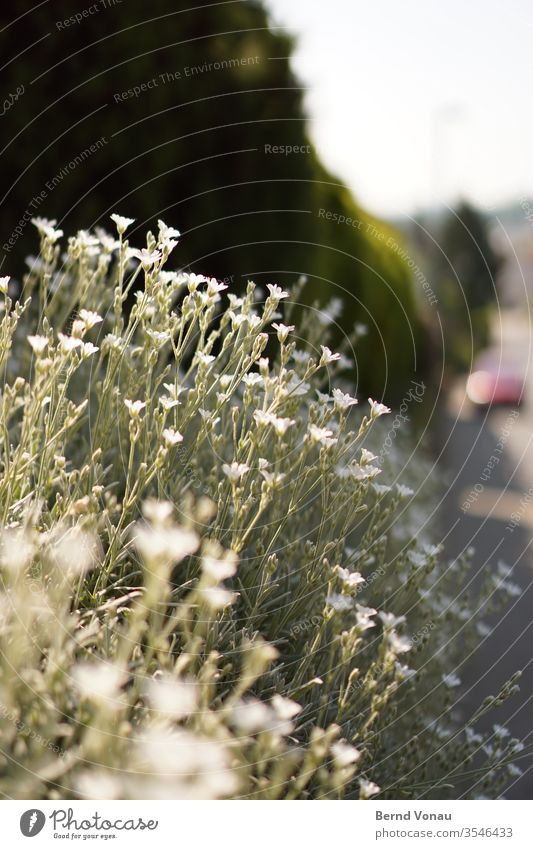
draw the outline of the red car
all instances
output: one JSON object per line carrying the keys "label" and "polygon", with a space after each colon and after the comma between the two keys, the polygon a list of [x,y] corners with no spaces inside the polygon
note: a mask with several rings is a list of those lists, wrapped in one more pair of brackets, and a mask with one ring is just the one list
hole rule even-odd
{"label": "red car", "polygon": [[496,356],[486,354],[479,357],[475,364],[474,368],[467,381],[466,389],[468,398],[475,404],[484,406],[497,405],[518,405],[522,402],[525,385],[525,377],[523,371],[517,365],[500,361]]}

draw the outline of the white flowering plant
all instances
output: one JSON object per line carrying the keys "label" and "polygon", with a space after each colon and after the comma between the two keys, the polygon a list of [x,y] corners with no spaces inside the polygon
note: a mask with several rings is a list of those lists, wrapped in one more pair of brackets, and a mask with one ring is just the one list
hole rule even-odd
{"label": "white flowering plant", "polygon": [[301,316],[299,349],[294,340],[294,298],[273,283],[262,294],[251,282],[241,296],[216,279],[165,268],[180,233],[161,222],[141,250],[131,248],[125,234],[133,220],[114,215],[118,238],[98,229],[71,237],[63,254],[55,222],[37,220],[42,245],[15,300],[3,278],[0,354],[4,375],[1,398],[0,677],[1,793],[13,798],[420,798],[493,793],[512,776],[520,744],[498,726],[482,735],[472,724],[517,691],[516,675],[467,720],[458,716],[453,634],[478,628],[467,602],[452,602],[459,578],[427,540],[414,536],[406,519],[412,489],[377,482],[378,419],[390,410],[372,399],[363,412],[343,377],[351,363],[324,345],[325,326],[310,313]]}

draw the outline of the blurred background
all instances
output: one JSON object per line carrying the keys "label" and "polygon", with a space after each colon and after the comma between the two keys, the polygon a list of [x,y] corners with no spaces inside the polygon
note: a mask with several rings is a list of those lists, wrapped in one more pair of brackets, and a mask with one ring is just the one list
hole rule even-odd
{"label": "blurred background", "polygon": [[424,385],[424,404],[411,405],[407,418],[414,447],[405,462],[415,464],[422,451],[431,458],[430,483],[438,505],[431,515],[450,562],[474,546],[469,580],[475,587],[503,561],[520,589],[506,615],[496,617],[458,673],[467,685],[462,711],[497,689],[516,668],[524,669],[522,693],[501,718],[524,743],[524,766],[507,795],[532,796],[533,778],[527,757],[532,744],[532,630],[533,427],[529,295],[533,282],[533,171],[530,160],[533,123],[529,68],[533,13],[528,0],[491,0],[363,3],[356,0],[226,0],[211,3],[153,0],[149,5],[122,0],[45,0],[30,7],[22,0],[3,0],[1,12],[0,271],[20,282],[38,242],[30,217],[56,218],[67,235],[79,228],[110,227],[111,212],[136,218],[131,240],[138,246],[160,217],[183,233],[175,261],[180,267],[226,279],[237,292],[250,280],[288,285],[306,276],[300,300],[320,307],[315,316],[333,331],[336,344],[354,357],[353,391],[399,407],[415,381]]}

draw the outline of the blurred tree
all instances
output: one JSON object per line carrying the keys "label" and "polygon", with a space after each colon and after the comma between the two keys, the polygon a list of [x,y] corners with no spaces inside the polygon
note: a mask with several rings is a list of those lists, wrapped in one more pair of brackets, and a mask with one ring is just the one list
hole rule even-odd
{"label": "blurred tree", "polygon": [[[66,231],[100,225],[110,229],[109,214],[115,211],[136,218],[132,241],[159,217],[183,231],[176,263],[229,280],[237,290],[252,276],[257,282],[289,283],[301,274],[309,276],[304,298],[342,296],[344,307],[338,320],[339,333],[349,331],[358,320],[370,329],[357,351],[361,389],[398,398],[416,367],[416,350],[420,329],[409,268],[386,243],[391,232],[379,224],[382,238],[369,231],[370,221],[343,186],[322,167],[307,135],[301,89],[289,66],[293,40],[280,28],[271,28],[263,4],[249,0],[183,4],[154,0],[149,5],[109,0],[56,0],[29,9],[25,0],[3,0],[0,40],[2,54],[1,95],[4,105],[0,179],[0,242],[3,254],[2,273],[17,274],[36,240],[27,220],[36,214],[58,219]],[[320,211],[338,216],[327,220]],[[360,224],[338,223],[344,218]]]}
{"label": "blurred tree", "polygon": [[[432,238],[422,239],[421,248],[428,261],[441,307],[439,314],[443,324],[445,349],[444,354],[447,367],[454,369],[469,369],[476,354],[490,342],[491,311],[497,297],[496,279],[502,260],[491,245],[486,217],[470,203],[462,201],[441,220],[425,222],[425,230],[432,234]],[[419,240],[424,230],[419,229]]]}

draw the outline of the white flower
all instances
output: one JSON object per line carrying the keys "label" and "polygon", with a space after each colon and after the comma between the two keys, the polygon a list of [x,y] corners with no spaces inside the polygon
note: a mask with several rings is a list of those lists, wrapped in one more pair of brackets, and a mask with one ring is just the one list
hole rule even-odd
{"label": "white flower", "polygon": [[386,485],[382,485],[377,483],[373,483],[372,486],[373,489],[378,496],[382,496],[390,492],[391,491],[391,487]]}
{"label": "white flower", "polygon": [[264,379],[259,373],[255,372],[251,372],[243,376],[242,381],[245,385],[251,387],[265,384],[264,383]]}
{"label": "white flower", "polygon": [[217,611],[233,603],[236,597],[235,594],[221,587],[217,586],[199,589],[198,592],[206,605],[213,611]]}
{"label": "white flower", "polygon": [[368,465],[364,466],[361,466],[353,460],[348,466],[344,466],[340,465],[335,468],[335,472],[339,478],[344,479],[351,478],[357,481],[370,480],[382,472],[378,467]]}
{"label": "white flower", "polygon": [[146,403],[139,400],[132,401],[134,400],[125,399],[124,403],[128,410],[131,417],[134,418],[138,418],[141,411],[143,409],[146,407]]}
{"label": "white flower", "polygon": [[353,599],[349,596],[337,593],[333,593],[326,598],[326,602],[337,612],[344,612],[353,609]]}
{"label": "white flower", "polygon": [[163,439],[167,446],[175,446],[183,441],[183,435],[179,432],[172,428],[165,428],[162,433]]}
{"label": "white flower", "polygon": [[274,712],[269,706],[254,698],[252,698],[239,702],[232,710],[230,720],[232,725],[239,731],[247,735],[251,735],[271,729],[276,720]]}
{"label": "white flower", "polygon": [[288,293],[283,290],[278,286],[274,284],[267,284],[267,289],[269,290],[271,298],[278,302],[282,299],[289,297],[289,293]]}
{"label": "white flower", "polygon": [[152,528],[141,523],[136,523],[132,537],[134,544],[144,560],[150,563],[162,563],[166,565],[172,563],[177,563],[197,550],[200,543],[198,535],[193,531],[177,527],[158,527]]}
{"label": "white flower", "polygon": [[378,615],[386,629],[390,629],[394,628],[399,624],[405,622],[405,616],[397,616],[392,613],[380,611]]}
{"label": "white flower", "polygon": [[323,366],[330,363],[340,360],[340,354],[332,352],[329,347],[321,345],[322,354],[319,365]]}
{"label": "white flower", "polygon": [[401,484],[397,484],[396,487],[399,496],[403,498],[407,498],[412,496],[415,492],[409,487]]}
{"label": "white flower", "polygon": [[213,277],[214,278],[207,278],[207,294],[212,297],[217,296],[221,292],[228,288],[227,284],[220,281]]}
{"label": "white flower", "polygon": [[283,720],[288,720],[292,719],[302,711],[302,706],[292,700],[277,694],[272,697],[271,703],[276,715]]}
{"label": "white flower", "polygon": [[198,706],[198,689],[199,685],[190,681],[182,681],[170,675],[162,675],[156,679],[152,679],[147,686],[147,697],[153,709],[175,720],[179,720],[192,714]]}
{"label": "white flower", "polygon": [[387,631],[387,637],[389,649],[395,654],[401,654],[410,651],[412,647],[412,643],[407,637],[398,635],[395,630]]}
{"label": "white flower", "polygon": [[264,469],[260,469],[260,472],[264,479],[267,485],[275,489],[279,488],[286,476],[284,473],[278,473],[270,472]]}
{"label": "white flower", "polygon": [[180,235],[180,231],[172,227],[167,226],[162,220],[158,219],[159,237],[159,242],[166,242],[170,240],[179,238],[181,234]]}
{"label": "white flower", "polygon": [[331,752],[333,756],[335,764],[338,768],[344,768],[358,761],[361,756],[361,752],[357,749],[349,744],[344,740],[339,740],[331,746]]}
{"label": "white flower", "polygon": [[180,729],[172,730],[153,725],[142,737],[138,746],[138,755],[141,760],[141,765],[145,764],[161,775],[166,775],[170,777],[181,776],[189,783],[194,781],[194,773],[204,773],[207,780],[219,773],[225,774],[228,759],[225,750],[221,744]]}
{"label": "white flower", "polygon": [[320,323],[324,326],[326,326],[334,322],[342,314],[343,302],[341,298],[332,298],[328,304],[320,310],[318,311],[317,316]]}
{"label": "white flower", "polygon": [[381,792],[381,788],[375,783],[371,781],[364,779],[359,779],[360,793],[360,799],[368,799],[377,794]]}
{"label": "white flower", "polygon": [[281,391],[282,395],[285,396],[290,395],[294,397],[306,395],[310,389],[310,385],[302,380],[296,373],[292,373],[290,379],[282,386]]}
{"label": "white flower", "polygon": [[117,780],[116,776],[109,771],[99,768],[97,769],[93,767],[82,771],[75,780],[75,786],[78,793],[86,799],[93,800],[113,800],[120,799],[123,792],[120,781]]}
{"label": "white flower", "polygon": [[4,277],[0,277],[0,293],[7,295],[9,286],[10,276],[2,276]]}
{"label": "white flower", "polygon": [[81,339],[67,336],[62,333],[58,333],[59,344],[60,350],[66,353],[71,353],[77,348],[81,347],[83,343]]}
{"label": "white flower", "polygon": [[377,459],[377,456],[370,451],[362,447],[361,453],[361,457],[360,464],[365,465],[372,462]]}
{"label": "white flower", "polygon": [[57,528],[56,532],[50,537],[50,555],[60,572],[78,575],[84,574],[97,564],[98,542],[96,537],[77,526],[68,528]]}
{"label": "white flower", "polygon": [[31,219],[31,223],[36,227],[41,235],[45,236],[47,240],[53,243],[63,236],[63,231],[55,229],[57,222],[54,218],[50,220],[38,217],[36,217]]}
{"label": "white flower", "polygon": [[27,337],[28,341],[34,352],[38,355],[43,353],[45,349],[48,344],[48,340],[46,337],[39,335],[31,335]]}
{"label": "white flower", "polygon": [[200,365],[207,366],[211,364],[215,360],[215,356],[206,354],[202,351],[199,351],[196,356],[196,360]]}
{"label": "white flower", "polygon": [[374,419],[382,415],[387,414],[391,412],[390,408],[383,404],[375,401],[370,398],[367,398],[371,408],[371,418]]}
{"label": "white flower", "polygon": [[174,507],[170,502],[153,498],[148,498],[142,505],[142,511],[144,516],[155,525],[163,525],[167,524],[174,514]]}
{"label": "white flower", "polygon": [[226,464],[223,464],[222,469],[224,473],[232,482],[236,482],[240,480],[250,469],[248,465],[240,463],[234,461],[230,465]]}
{"label": "white flower", "polygon": [[365,582],[365,578],[358,572],[351,572],[350,570],[337,566],[336,570],[342,581],[348,588],[352,589]]}
{"label": "white flower", "polygon": [[161,259],[161,252],[158,250],[151,251],[145,248],[140,250],[136,249],[130,249],[129,256],[139,259],[144,269],[147,270]]}
{"label": "white flower", "polygon": [[347,410],[352,406],[358,403],[357,399],[354,398],[348,394],[344,393],[339,389],[335,388],[332,393],[333,398],[336,408],[343,412]]}
{"label": "white flower", "polygon": [[146,333],[149,337],[155,344],[157,348],[161,347],[169,341],[171,337],[169,331],[160,331],[152,329],[147,329]]}
{"label": "white flower", "polygon": [[87,329],[91,329],[97,324],[103,321],[102,317],[96,312],[84,309],[79,310],[79,317],[84,323]]}
{"label": "white flower", "polygon": [[110,663],[101,661],[94,663],[87,662],[78,664],[73,671],[73,679],[82,696],[104,704],[118,698],[121,687],[125,681],[125,675],[122,670]]}
{"label": "white flower", "polygon": [[442,680],[446,687],[451,688],[455,688],[461,685],[461,679],[454,673],[450,673],[442,675]]}
{"label": "white flower", "polygon": [[289,333],[295,330],[295,326],[288,326],[282,323],[273,323],[272,326],[277,332],[278,339],[281,344],[285,343],[288,337]]}
{"label": "white flower", "polygon": [[337,441],[337,438],[333,438],[333,432],[325,428],[310,424],[308,431],[312,443],[319,443],[327,447],[334,445]]}
{"label": "white flower", "polygon": [[288,418],[282,418],[270,413],[258,410],[254,412],[254,421],[260,426],[271,425],[278,436],[284,436],[289,427],[295,424],[295,421]]}
{"label": "white flower", "polygon": [[376,626],[376,622],[372,621],[372,617],[376,615],[377,611],[372,608],[368,608],[359,604],[356,604],[356,623],[358,628],[363,631]]}
{"label": "white flower", "polygon": [[219,582],[235,575],[237,570],[237,556],[232,552],[227,552],[223,558],[218,558],[211,556],[204,556],[202,560],[202,572],[212,581]]}
{"label": "white flower", "polygon": [[321,405],[328,405],[333,400],[332,397],[327,394],[323,393],[318,390],[315,390],[318,400],[319,401]]}
{"label": "white flower", "polygon": [[416,670],[410,669],[407,665],[403,665],[397,661],[395,663],[395,669],[396,675],[401,681],[405,681],[411,678],[416,675]]}
{"label": "white flower", "polygon": [[496,736],[500,738],[504,738],[510,736],[510,732],[506,727],[499,724],[494,724],[493,729]]}
{"label": "white flower", "polygon": [[83,342],[81,348],[81,355],[84,360],[90,356],[91,356],[99,351],[99,348],[90,342]]}
{"label": "white flower", "polygon": [[19,528],[7,528],[1,531],[0,542],[0,562],[5,569],[15,574],[26,570],[33,558],[34,552],[34,548],[29,535]]}
{"label": "white flower", "polygon": [[128,218],[114,213],[110,216],[116,225],[119,235],[122,235],[129,226],[134,223],[135,219]]}

